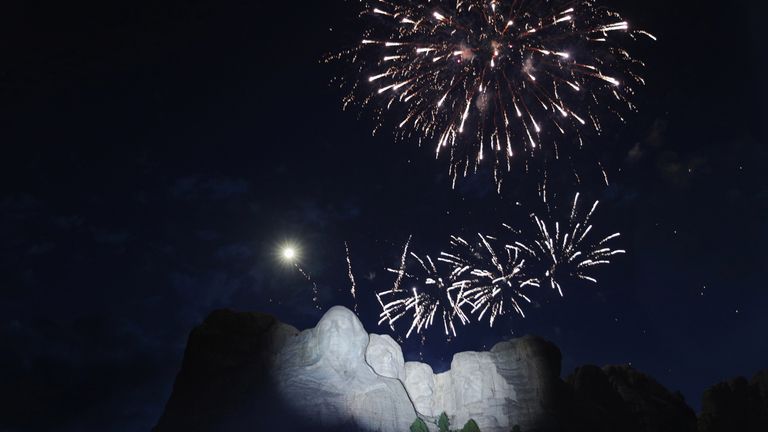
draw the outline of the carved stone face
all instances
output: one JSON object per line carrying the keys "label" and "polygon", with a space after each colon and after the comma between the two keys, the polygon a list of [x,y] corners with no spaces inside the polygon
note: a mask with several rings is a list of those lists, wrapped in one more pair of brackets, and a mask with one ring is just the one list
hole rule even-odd
{"label": "carved stone face", "polygon": [[[435,376],[430,366],[424,363],[410,362],[405,365],[405,372],[406,378],[404,384],[408,393],[412,400],[417,411],[423,414],[431,416],[437,415],[434,405],[434,394],[436,385],[435,380]],[[443,406],[438,409],[445,409]]]}
{"label": "carved stone face", "polygon": [[325,314],[315,329],[319,351],[325,359],[334,363],[357,359],[363,359],[365,350],[368,343],[368,336],[358,318],[349,309],[334,307]]}
{"label": "carved stone face", "polygon": [[371,334],[368,346],[366,352],[366,360],[376,373],[382,376],[404,380],[404,360],[400,346],[391,337],[384,335]]}

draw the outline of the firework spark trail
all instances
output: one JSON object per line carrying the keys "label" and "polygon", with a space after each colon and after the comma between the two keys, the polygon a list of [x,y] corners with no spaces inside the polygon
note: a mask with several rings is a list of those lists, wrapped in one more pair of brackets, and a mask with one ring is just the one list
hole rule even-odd
{"label": "firework spark trail", "polygon": [[[433,325],[436,316],[441,319],[446,338],[457,336],[456,323],[468,324],[472,315],[478,322],[487,317],[491,327],[500,316],[512,313],[524,318],[523,303],[532,303],[531,294],[546,283],[561,296],[565,295],[562,287],[566,280],[581,280],[598,283],[592,272],[596,267],[611,264],[611,257],[626,253],[621,249],[613,249],[607,245],[621,236],[617,232],[595,242],[590,238],[593,231],[592,219],[599,204],[596,200],[586,212],[581,210],[579,193],[574,197],[564,222],[553,216],[556,212],[542,193],[546,210],[546,216],[530,215],[531,228],[516,229],[508,224],[503,224],[503,234],[498,237],[478,233],[476,239],[469,241],[459,236],[451,236],[450,249],[439,253],[436,261],[428,255],[420,256],[408,250],[411,237],[406,244],[399,269],[386,269],[397,276],[393,287],[375,294],[382,308],[379,324],[388,323],[394,332],[396,322],[405,317],[411,318],[406,338],[413,333],[421,334]],[[404,283],[412,284],[411,290],[401,287]]]}
{"label": "firework spark trail", "polygon": [[644,81],[634,70],[643,66],[624,49],[620,37],[634,39],[640,35],[655,40],[654,36],[642,30],[632,30],[619,14],[595,5],[592,0],[543,0],[531,2],[512,0],[362,0],[362,16],[371,22],[358,47],[330,58],[349,60],[357,71],[343,105],[371,106],[377,119],[376,131],[383,124],[389,110],[402,116],[396,128],[396,136],[434,144],[436,158],[447,153],[452,182],[473,172],[485,161],[490,161],[499,190],[504,172],[511,171],[514,157],[529,158],[540,154],[551,138],[573,134],[581,144],[581,135],[588,130],[600,133],[602,126],[599,117],[605,113],[615,114],[622,122],[621,109],[636,110],[630,99],[634,95],[633,85],[643,85]]}
{"label": "firework spark trail", "polygon": [[612,249],[606,246],[607,243],[619,237],[621,233],[615,233],[595,242],[589,241],[589,235],[593,229],[591,219],[600,203],[596,200],[584,217],[580,218],[579,203],[580,194],[576,193],[567,222],[562,224],[553,218],[545,218],[532,214],[531,217],[536,227],[537,237],[529,247],[519,242],[514,243],[523,251],[547,267],[542,278],[548,281],[551,287],[563,297],[563,289],[559,277],[572,277],[597,284],[597,279],[588,272],[595,266],[610,264],[610,257],[627,252],[621,249]]}
{"label": "firework spark trail", "polygon": [[401,292],[400,286],[405,275],[406,275],[405,270],[408,253],[408,249],[413,235],[410,235],[404,246],[400,261],[400,267],[396,270],[388,268],[386,270],[395,273],[398,275],[391,291],[387,291],[380,293],[376,293],[377,300],[382,308],[382,315],[379,324],[383,323],[385,320],[389,325],[394,332],[394,323],[400,316],[393,319],[390,312],[391,312],[390,308],[385,305],[381,297],[382,295],[398,293]]}
{"label": "firework spark trail", "polygon": [[318,310],[322,310],[319,304],[319,291],[318,287],[316,283],[307,272],[303,269],[296,263],[294,263],[295,268],[302,274],[306,280],[312,284],[313,288],[313,303]]}
{"label": "firework spark trail", "polygon": [[405,269],[409,246],[412,238],[412,234],[408,239],[404,247],[403,253],[402,253],[401,257],[399,270],[395,271],[388,269],[390,271],[397,272],[398,276],[393,289],[395,291],[399,291],[403,278],[405,274]]}
{"label": "firework spark trail", "polygon": [[[465,325],[470,321],[458,303],[461,293],[461,288],[453,283],[454,279],[451,273],[439,268],[440,261],[435,261],[429,256],[421,257],[411,252],[405,259],[409,259],[415,269],[412,273],[406,270],[407,261],[400,270],[390,269],[386,270],[399,275],[395,285],[406,280],[414,285],[409,291],[396,286],[391,289],[377,293],[377,297],[382,307],[379,324],[386,322],[393,328],[395,322],[407,315],[412,317],[410,326],[406,334],[407,339],[413,332],[420,333],[433,325],[436,317],[441,321],[446,337],[456,336],[456,320]],[[384,303],[384,297],[393,297],[389,302]]]}
{"label": "firework spark trail", "polygon": [[522,291],[525,287],[539,287],[538,278],[525,276],[525,260],[520,258],[519,248],[505,244],[499,253],[491,244],[497,239],[478,233],[478,240],[476,244],[471,243],[458,236],[452,236],[451,242],[452,248],[451,253],[442,253],[440,259],[452,266],[454,275],[461,279],[454,284],[462,288],[460,306],[467,304],[471,307],[470,313],[477,315],[477,320],[481,322],[487,313],[491,327],[497,317],[506,313],[505,300],[510,302],[514,311],[522,317],[526,317],[519,301],[532,302]]}
{"label": "firework spark trail", "polygon": [[351,285],[350,291],[354,301],[354,310],[357,314],[357,307],[356,286],[356,282],[353,274],[351,261],[349,247],[347,242],[345,241],[346,262],[347,262],[348,275]]}

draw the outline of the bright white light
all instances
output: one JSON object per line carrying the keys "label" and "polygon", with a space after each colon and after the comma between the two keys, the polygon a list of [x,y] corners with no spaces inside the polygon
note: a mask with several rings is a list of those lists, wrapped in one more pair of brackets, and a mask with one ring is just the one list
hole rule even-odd
{"label": "bright white light", "polygon": [[281,253],[282,258],[286,261],[292,262],[296,259],[298,254],[296,249],[292,246],[284,246]]}

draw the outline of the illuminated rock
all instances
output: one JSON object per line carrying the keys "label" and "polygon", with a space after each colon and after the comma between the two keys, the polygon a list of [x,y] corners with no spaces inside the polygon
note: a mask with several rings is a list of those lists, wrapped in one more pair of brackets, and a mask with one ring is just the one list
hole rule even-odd
{"label": "illuminated rock", "polygon": [[528,337],[496,344],[490,352],[466,352],[455,354],[449,371],[433,375],[430,366],[416,362],[407,362],[405,385],[418,412],[426,418],[435,418],[443,412],[448,414],[452,425],[461,426],[471,419],[475,420],[483,432],[510,431],[514,425],[520,425],[524,430],[548,425],[547,414],[549,401],[553,400],[560,374],[559,353],[556,347],[538,338]]}
{"label": "illuminated rock", "polygon": [[400,345],[388,335],[383,335],[371,334],[366,352],[366,361],[373,369],[378,374],[385,377],[395,378],[401,381],[405,381],[405,366],[404,359]]}
{"label": "illuminated rock", "polygon": [[[646,376],[626,366],[578,368],[564,383],[560,377],[560,352],[553,344],[532,336],[497,343],[490,351],[456,353],[449,370],[435,374],[428,364],[404,361],[400,346],[391,337],[367,333],[355,314],[342,306],[330,309],[314,328],[300,331],[265,314],[216,311],[191,333],[180,372],[167,406],[154,432],[248,432],[265,430],[298,431],[361,431],[406,432],[418,414],[434,432],[438,415],[446,411],[454,430],[473,418],[483,432],[509,432],[517,424],[524,431],[590,432],[595,431],[648,432],[695,431],[696,416],[683,400]],[[761,426],[765,410],[757,401],[765,401],[765,374],[752,385],[730,386],[736,389],[712,393],[702,425],[730,424],[743,418]],[[740,415],[742,405],[747,408],[748,417]],[[728,401],[748,401],[735,406]],[[722,406],[739,408],[724,412]]]}
{"label": "illuminated rock", "polygon": [[[434,406],[435,378],[432,368],[426,364],[418,362],[407,362],[405,365],[405,386],[414,404],[416,411],[425,416],[436,417],[435,410],[440,410]],[[437,415],[441,414],[438,411]]]}
{"label": "illuminated rock", "polygon": [[461,425],[473,418],[484,432],[509,431],[516,423],[528,429],[546,423],[546,399],[551,397],[560,374],[559,353],[556,347],[538,338],[528,337],[500,343],[489,352],[466,352],[455,354],[449,371],[434,375],[429,365],[417,362],[404,363],[401,347],[390,337],[366,333],[358,318],[346,308],[334,307],[325,314],[316,327],[299,333],[282,347],[275,361],[275,375],[279,390],[285,401],[300,412],[326,426],[346,424],[373,431],[405,431],[418,413],[427,420],[434,420],[442,412],[448,413],[452,424]]}
{"label": "illuminated rock", "polygon": [[[315,328],[303,331],[287,342],[277,355],[274,365],[274,374],[278,391],[285,403],[299,414],[316,421],[320,426],[328,428],[346,426],[370,431],[393,432],[407,431],[416,414],[403,385],[398,379],[377,374],[365,360],[365,354],[369,344],[369,336],[354,313],[343,307],[334,307],[326,313]],[[397,375],[395,354],[383,348],[387,345],[386,339],[379,337],[373,352],[383,355],[394,355],[393,360],[380,364]]]}

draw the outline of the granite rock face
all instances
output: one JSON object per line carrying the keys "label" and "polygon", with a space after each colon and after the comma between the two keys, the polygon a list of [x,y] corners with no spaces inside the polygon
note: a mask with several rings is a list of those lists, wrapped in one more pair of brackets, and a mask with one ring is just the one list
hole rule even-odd
{"label": "granite rock face", "polygon": [[[327,312],[315,328],[298,333],[279,350],[273,365],[273,372],[279,394],[284,402],[297,413],[314,420],[322,427],[353,427],[363,430],[390,432],[406,431],[417,415],[403,385],[397,378],[397,356],[392,353],[385,337],[377,336],[375,345],[369,347],[369,336],[356,316],[346,308],[334,307]],[[379,355],[377,364],[384,374],[376,373],[366,360],[366,350],[373,356]],[[400,352],[399,364],[402,371],[403,360]]]}
{"label": "granite rock face", "polygon": [[749,381],[744,378],[739,378],[718,384],[705,391],[702,400],[702,411],[698,423],[700,432],[724,432],[728,431],[761,432],[768,431],[768,370],[763,370],[757,374]]}
{"label": "granite rock face", "polygon": [[511,341],[501,342],[487,352],[466,352],[455,354],[450,370],[435,375],[429,366],[418,362],[408,362],[405,366],[406,375],[405,386],[413,401],[416,409],[423,417],[434,419],[444,412],[448,414],[452,425],[460,426],[473,418],[484,432],[508,431],[518,424],[525,430],[543,429],[551,422],[548,413],[553,407],[549,406],[554,399],[560,373],[560,354],[556,347],[538,338],[526,337]]}
{"label": "granite rock face", "polygon": [[[404,361],[401,348],[391,337],[367,333],[354,313],[343,307],[330,308],[314,328],[300,331],[265,314],[216,311],[191,332],[181,369],[166,408],[154,431],[161,432],[320,431],[359,431],[406,432],[417,416],[423,418],[433,432],[439,413],[447,412],[453,430],[474,419],[482,432],[509,432],[518,424],[524,432],[697,432],[697,418],[679,394],[672,393],[649,377],[627,366],[582,366],[564,381],[560,379],[561,357],[557,347],[537,337],[526,337],[498,343],[490,351],[456,353],[449,370],[436,374],[428,364]],[[698,432],[744,431],[749,432],[768,431],[768,370],[750,380],[738,379],[715,386],[705,393],[702,413],[698,420]]]}
{"label": "granite rock face", "polygon": [[403,382],[405,379],[405,363],[401,348],[397,342],[388,335],[383,335],[371,334],[369,340],[365,356],[366,361],[374,370],[378,374],[385,377],[395,378]]}
{"label": "granite rock face", "polygon": [[230,431],[265,430],[273,424],[272,419],[261,415],[253,406],[275,413],[275,418],[284,415],[287,411],[273,400],[274,386],[269,373],[273,360],[272,355],[296,330],[279,322],[273,316],[253,313],[238,313],[222,310],[211,313],[204,323],[191,332],[185,352],[181,369],[175,381],[172,394],[154,431]]}
{"label": "granite rock face", "polygon": [[556,347],[540,339],[529,337],[498,344],[490,352],[466,352],[455,355],[449,371],[435,375],[429,365],[415,362],[405,363],[401,348],[391,337],[367,333],[354,313],[343,307],[334,307],[327,312],[314,328],[300,331],[265,315],[217,311],[191,334],[184,361],[171,397],[155,431],[223,431],[258,430],[278,426],[283,430],[351,430],[393,432],[406,432],[418,415],[432,424],[443,410],[448,413],[454,426],[459,427],[472,417],[484,432],[508,432],[516,423],[531,431],[545,417],[547,402],[559,381],[560,355]]}
{"label": "granite rock face", "polygon": [[686,405],[682,394],[670,392],[660,384],[648,376],[627,366],[609,366],[603,368],[612,386],[620,396],[632,417],[632,423],[637,424],[641,431],[678,432],[696,431],[696,419],[694,411]]}
{"label": "granite rock face", "polygon": [[681,395],[671,393],[656,381],[646,375],[627,366],[608,366],[601,368],[594,366],[584,366],[577,369],[568,379],[570,394],[563,401],[562,415],[565,420],[562,424],[572,424],[575,431],[613,431],[620,430],[624,432],[693,432],[697,430],[695,413],[685,402]]}

